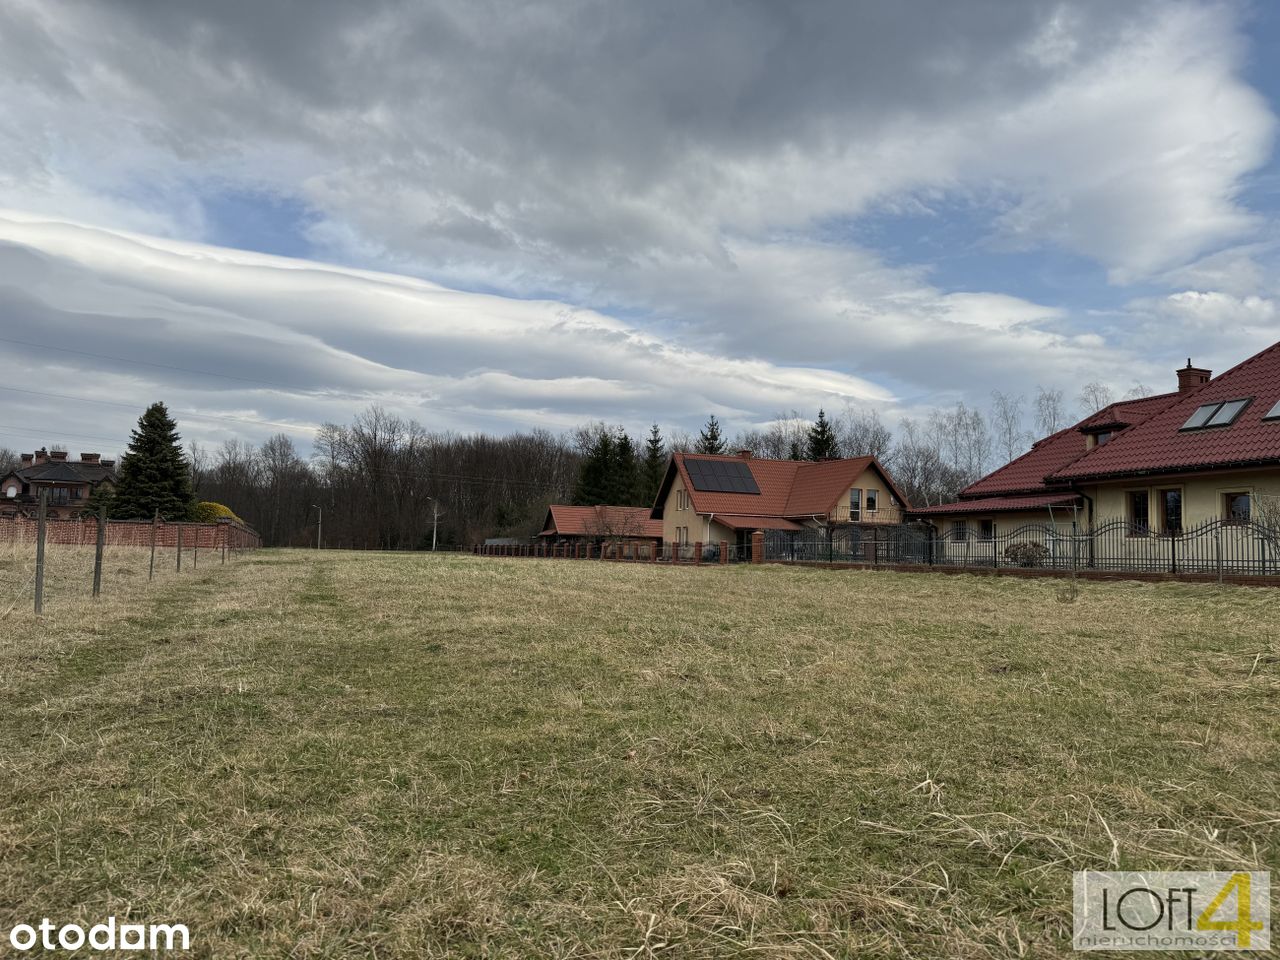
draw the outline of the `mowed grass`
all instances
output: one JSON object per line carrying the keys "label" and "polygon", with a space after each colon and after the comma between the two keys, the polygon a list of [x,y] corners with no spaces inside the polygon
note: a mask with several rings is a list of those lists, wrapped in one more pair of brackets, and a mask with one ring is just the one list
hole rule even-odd
{"label": "mowed grass", "polygon": [[39,623],[22,607],[0,621],[0,935],[19,922],[95,923],[106,916],[189,925],[194,955],[213,957],[627,956],[996,957],[1069,955],[1072,869],[1264,869],[1277,862],[1280,809],[1280,591],[1161,584],[1085,584],[1076,602],[1060,602],[1060,581],[846,572],[776,567],[691,568],[444,556],[267,551],[147,583],[144,571],[113,579],[98,604],[70,590]]}

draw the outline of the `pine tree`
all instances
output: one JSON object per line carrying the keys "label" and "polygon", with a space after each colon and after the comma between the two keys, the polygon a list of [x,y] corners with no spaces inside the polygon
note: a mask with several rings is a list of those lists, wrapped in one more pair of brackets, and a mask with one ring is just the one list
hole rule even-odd
{"label": "pine tree", "polygon": [[834,432],[829,422],[825,417],[825,412],[820,409],[816,423],[810,428],[807,441],[807,452],[809,460],[816,461],[831,459],[837,455],[837,440]]}
{"label": "pine tree", "polygon": [[706,425],[700,433],[698,441],[695,448],[695,452],[701,454],[719,455],[724,453],[724,445],[718,421],[715,416],[711,414]]}
{"label": "pine tree", "polygon": [[121,460],[115,490],[109,507],[112,515],[120,519],[150,519],[158,512],[163,519],[170,521],[185,521],[191,518],[196,503],[191,488],[190,468],[183,451],[176,425],[163,403],[154,403],[145,411],[132,434],[128,448]]}
{"label": "pine tree", "polygon": [[601,429],[581,465],[573,499],[576,505],[590,506],[608,503],[610,492],[610,478],[614,468],[614,441],[608,430]]}
{"label": "pine tree", "polygon": [[793,461],[800,461],[804,459],[802,450],[798,441],[792,440],[789,455],[789,459]]}
{"label": "pine tree", "polygon": [[641,505],[649,506],[656,498],[665,474],[666,465],[665,446],[657,424],[653,424],[645,446],[645,453],[642,468],[643,490],[643,500]]}
{"label": "pine tree", "polygon": [[640,506],[641,490],[640,462],[634,444],[624,430],[614,442],[613,449],[613,461],[608,483],[609,497],[608,503],[626,506]]}

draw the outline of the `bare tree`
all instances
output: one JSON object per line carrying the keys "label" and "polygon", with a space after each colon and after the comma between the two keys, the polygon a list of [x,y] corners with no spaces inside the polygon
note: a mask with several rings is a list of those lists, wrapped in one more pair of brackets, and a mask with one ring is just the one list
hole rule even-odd
{"label": "bare tree", "polygon": [[[641,516],[636,510],[614,509],[604,506],[594,507],[593,516],[583,525],[589,536],[600,540],[608,545],[610,554],[616,557],[621,555],[622,545],[625,541],[641,538],[643,534],[643,521]],[[602,548],[601,559],[605,558],[606,551]]]}
{"label": "bare tree", "polygon": [[1027,450],[1034,438],[1024,427],[1023,403],[1025,399],[1020,395],[1010,395],[997,390],[992,392],[992,428],[997,450],[1006,462],[1011,461]]}
{"label": "bare tree", "polygon": [[17,468],[20,464],[20,456],[18,452],[8,447],[0,447],[0,475],[5,474]]}
{"label": "bare tree", "polygon": [[1132,400],[1145,398],[1153,395],[1155,390],[1140,381],[1136,381],[1126,393],[1123,398],[1125,400]]}
{"label": "bare tree", "polygon": [[1053,434],[1067,426],[1068,415],[1066,410],[1063,392],[1057,389],[1048,389],[1039,385],[1035,403],[1035,419],[1037,430],[1042,437]]}
{"label": "bare tree", "polygon": [[848,404],[842,413],[833,423],[840,446],[840,456],[847,458],[862,456],[874,456],[882,463],[886,463],[891,457],[893,445],[893,435],[889,428],[882,423],[876,410],[862,411]]}
{"label": "bare tree", "polygon": [[668,453],[673,453],[680,452],[684,453],[691,452],[694,448],[696,442],[689,432],[678,429],[668,431],[667,438],[667,447]]}
{"label": "bare tree", "polygon": [[1093,414],[1114,403],[1114,395],[1110,388],[1098,381],[1091,381],[1082,387],[1077,399],[1080,406],[1087,414]]}

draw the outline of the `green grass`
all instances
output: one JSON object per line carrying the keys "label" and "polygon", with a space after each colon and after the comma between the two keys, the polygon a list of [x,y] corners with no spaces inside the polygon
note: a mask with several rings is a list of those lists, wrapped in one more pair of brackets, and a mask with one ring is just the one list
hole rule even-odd
{"label": "green grass", "polygon": [[41,622],[16,608],[0,624],[0,931],[43,917],[88,925],[108,915],[189,925],[196,956],[761,956],[986,957],[1069,955],[1071,870],[1264,868],[1277,862],[1280,815],[1280,591],[1167,584],[1086,584],[1075,603],[1060,603],[1058,581],[741,567],[680,569],[584,562],[274,551],[146,581],[145,560],[109,565],[105,598],[96,605],[64,584]]}

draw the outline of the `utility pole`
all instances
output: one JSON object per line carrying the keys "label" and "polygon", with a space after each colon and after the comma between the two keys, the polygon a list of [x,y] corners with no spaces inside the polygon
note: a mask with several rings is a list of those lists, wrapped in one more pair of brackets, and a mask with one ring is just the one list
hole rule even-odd
{"label": "utility pole", "polygon": [[312,506],[318,511],[318,515],[316,541],[316,548],[317,550],[321,549],[322,539],[322,532],[323,512],[321,506],[313,504]]}
{"label": "utility pole", "polygon": [[438,520],[441,515],[439,509],[439,501],[433,497],[427,497],[432,501],[433,507],[433,516],[432,539],[431,550],[435,553],[437,546]]}

